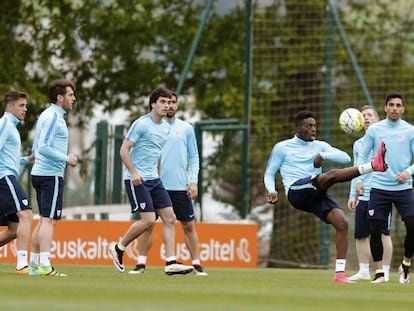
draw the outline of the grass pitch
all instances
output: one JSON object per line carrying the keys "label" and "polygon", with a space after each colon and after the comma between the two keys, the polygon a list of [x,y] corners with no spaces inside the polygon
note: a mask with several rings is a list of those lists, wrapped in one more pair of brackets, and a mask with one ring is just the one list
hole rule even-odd
{"label": "grass pitch", "polygon": [[117,272],[112,266],[56,266],[57,270],[68,273],[68,277],[36,277],[15,275],[13,264],[1,264],[0,269],[0,292],[1,310],[75,310],[79,311],[88,310],[99,311],[120,310],[166,310],[170,311],[181,310],[209,311],[222,310],[273,310],[294,311],[309,310],[322,311],[359,310],[392,311],[414,310],[414,284],[402,285],[398,283],[398,276],[396,272],[392,272],[390,282],[382,284],[372,284],[368,281],[360,282],[356,284],[332,284],[333,270],[274,269],[264,269],[208,268],[209,277],[199,277],[192,274],[184,276],[165,276],[162,267],[148,267],[144,275],[131,275]]}

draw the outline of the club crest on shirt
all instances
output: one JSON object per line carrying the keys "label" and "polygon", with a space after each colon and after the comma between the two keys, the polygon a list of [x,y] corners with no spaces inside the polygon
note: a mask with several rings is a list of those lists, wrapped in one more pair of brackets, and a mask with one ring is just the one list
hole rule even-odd
{"label": "club crest on shirt", "polygon": [[374,210],[372,209],[370,210],[368,210],[368,212],[369,216],[373,216],[374,214]]}
{"label": "club crest on shirt", "polygon": [[146,203],[144,202],[140,203],[139,204],[141,209],[144,210],[145,210],[146,206]]}
{"label": "club crest on shirt", "polygon": [[27,199],[23,199],[22,202],[22,203],[24,206],[28,206],[28,200]]}
{"label": "club crest on shirt", "polygon": [[397,137],[397,141],[403,141],[404,139],[404,135],[402,134],[398,134]]}
{"label": "club crest on shirt", "polygon": [[180,138],[182,136],[182,132],[179,130],[177,130],[173,132],[172,135],[173,137]]}

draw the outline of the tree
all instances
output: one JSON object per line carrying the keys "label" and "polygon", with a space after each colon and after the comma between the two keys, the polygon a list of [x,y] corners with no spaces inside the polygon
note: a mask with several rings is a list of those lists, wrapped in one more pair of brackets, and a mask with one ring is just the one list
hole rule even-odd
{"label": "tree", "polygon": [[[38,98],[45,98],[42,93],[39,78],[28,79],[27,67],[29,58],[30,60],[35,49],[24,38],[26,34],[20,23],[24,18],[20,11],[21,1],[3,1],[0,10],[0,46],[2,47],[0,61],[0,93],[2,98],[7,91],[14,89],[18,89],[26,92],[30,94],[29,103],[29,112],[26,117],[24,126],[19,125],[22,135],[22,141],[27,140],[29,131],[34,125],[38,111],[37,107],[32,105],[32,101]],[[4,106],[1,104],[1,111],[4,111]]]}
{"label": "tree", "polygon": [[[29,112],[22,136],[25,141],[38,116],[48,102],[46,93],[48,80],[64,77],[73,80],[76,84],[77,102],[68,120],[71,126],[82,128],[93,118],[98,106],[102,107],[104,112],[112,112],[118,109],[129,110],[131,120],[147,112],[147,96],[156,85],[163,84],[172,89],[176,87],[199,25],[202,12],[208,1],[178,0],[103,1],[24,0],[20,1],[4,0],[2,4],[0,38],[3,47],[0,70],[1,74],[0,90],[4,92],[11,88],[17,88],[30,93]],[[236,7],[226,14],[219,14],[213,9],[210,15],[184,86],[182,94],[196,96],[196,110],[201,112],[201,118],[213,118],[242,117],[242,100],[244,32],[244,8]],[[83,160],[92,146],[84,146]]]}

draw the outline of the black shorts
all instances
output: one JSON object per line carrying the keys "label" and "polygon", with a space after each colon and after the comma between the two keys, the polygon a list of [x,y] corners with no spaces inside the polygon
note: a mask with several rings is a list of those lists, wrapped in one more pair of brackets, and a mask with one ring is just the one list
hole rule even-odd
{"label": "black shorts", "polygon": [[410,216],[414,216],[414,192],[410,189],[398,191],[389,191],[372,188],[370,194],[370,199],[368,205],[368,216],[370,220],[372,219],[387,220],[390,213],[391,213],[393,205],[394,205],[404,221],[404,218]]}
{"label": "black shorts", "polygon": [[22,210],[31,209],[28,197],[23,188],[17,180],[16,176],[12,175],[8,175],[0,179],[0,225],[3,226],[7,225],[10,221],[14,222],[18,222],[17,213]]}
{"label": "black shorts", "polygon": [[339,204],[335,200],[334,198],[325,191],[321,190],[317,185],[316,180],[316,176],[310,176],[305,178],[298,180],[290,186],[288,193],[288,199],[291,204],[297,209],[307,212],[312,213],[320,219],[326,223],[330,223],[326,219],[328,214],[332,209],[336,208],[340,208]]}
{"label": "black shorts", "polygon": [[177,220],[181,221],[182,222],[187,222],[194,221],[195,219],[195,215],[192,200],[188,198],[187,191],[170,191],[169,189],[168,193],[171,199],[174,212],[176,216]]}
{"label": "black shorts", "polygon": [[153,180],[148,180],[137,186],[132,184],[131,180],[124,180],[125,186],[126,191],[130,202],[131,208],[131,213],[140,212],[155,212],[156,209],[161,208],[172,207],[172,202],[160,179],[155,179]]}
{"label": "black shorts", "polygon": [[[357,203],[355,213],[355,219],[354,238],[357,239],[365,238],[369,237],[370,233],[370,226],[368,214],[368,201],[359,200]],[[389,236],[390,234],[390,228],[392,216],[390,212],[387,223],[387,227],[383,229],[382,233]]]}
{"label": "black shorts", "polygon": [[64,182],[63,177],[55,176],[38,176],[32,175],[32,184],[36,191],[36,196],[38,204],[39,210],[39,214],[43,217],[52,218],[50,219],[60,220],[62,215],[63,200]]}

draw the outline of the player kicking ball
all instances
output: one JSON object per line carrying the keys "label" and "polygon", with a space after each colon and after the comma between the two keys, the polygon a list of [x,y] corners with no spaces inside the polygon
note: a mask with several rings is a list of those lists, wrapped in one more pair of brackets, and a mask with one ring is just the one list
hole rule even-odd
{"label": "player kicking ball", "polygon": [[316,116],[310,111],[301,111],[295,116],[296,133],[294,137],[274,144],[264,175],[264,183],[268,194],[267,198],[268,203],[275,204],[278,200],[278,193],[275,186],[275,176],[278,171],[280,172],[288,201],[297,209],[313,214],[324,222],[333,226],[336,232],[336,251],[335,274],[332,282],[339,283],[355,283],[347,278],[345,271],[348,242],[348,222],[343,211],[333,197],[327,192],[330,187],[336,183],[349,181],[358,176],[372,172],[383,172],[387,170],[387,165],[384,160],[386,149],[385,144],[381,143],[374,159],[370,162],[358,166],[339,169],[332,169],[323,173],[321,168],[325,160],[342,164],[352,161],[347,153],[331,146],[327,142],[316,140],[317,125]]}

